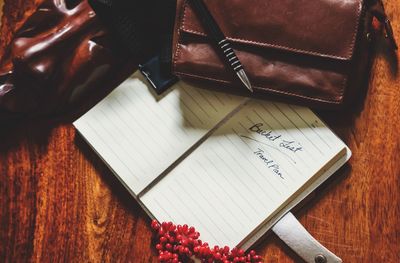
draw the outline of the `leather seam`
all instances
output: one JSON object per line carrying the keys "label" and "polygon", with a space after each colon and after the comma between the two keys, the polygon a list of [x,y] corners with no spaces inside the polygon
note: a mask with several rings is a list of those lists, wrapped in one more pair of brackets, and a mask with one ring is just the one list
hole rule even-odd
{"label": "leather seam", "polygon": [[[287,46],[280,45],[262,42],[254,41],[238,38],[227,37],[228,40],[235,41],[240,43],[253,44],[257,44],[266,47],[278,48],[289,51],[297,52],[310,55],[314,55],[321,56],[338,59],[343,60],[347,60],[351,59],[354,50],[355,42],[360,21],[360,15],[362,8],[363,4],[363,0],[358,0],[359,6],[356,13],[357,20],[355,24],[355,29],[353,32],[352,41],[347,51],[347,56],[338,56],[331,54],[319,52],[314,52],[309,50],[292,48]],[[187,6],[187,2],[186,0],[183,9],[183,17],[181,25],[179,28],[184,31],[188,33],[196,34],[205,37],[208,36],[202,32],[194,30],[188,29],[186,26]]]}
{"label": "leather seam", "polygon": [[344,77],[342,81],[341,89],[340,91],[340,95],[343,100],[344,96],[344,95],[347,84],[347,77]]}
{"label": "leather seam", "polygon": [[[177,61],[179,57],[180,53],[180,48],[181,46],[179,42],[180,42],[181,38],[181,32],[180,27],[179,25],[177,32],[178,30],[177,34],[176,51],[174,52],[173,65],[173,70],[175,73],[177,66]],[[183,14],[182,22],[181,24],[185,23],[186,15],[184,11],[181,11],[180,16]],[[187,2],[188,1],[184,1],[184,5],[183,10],[186,10]]]}
{"label": "leather seam", "polygon": [[353,32],[353,36],[352,41],[350,47],[348,51],[348,57],[351,58],[354,52],[355,44],[358,31],[360,24],[361,17],[361,12],[364,4],[364,0],[358,0],[359,6],[356,13],[357,20],[355,24],[355,28]]}
{"label": "leather seam", "polygon": [[[272,93],[282,94],[284,95],[293,96],[314,101],[325,103],[337,104],[337,105],[341,104],[341,101],[325,99],[306,96],[290,92],[277,90],[269,88],[254,86],[255,88],[271,92]],[[178,75],[207,80],[212,81],[218,82],[226,84],[231,84],[231,82],[225,80],[208,77],[206,77],[195,74],[186,73],[178,71],[175,71],[175,74]],[[346,83],[346,79],[345,77],[343,83]],[[343,93],[341,93],[340,96],[343,97]]]}

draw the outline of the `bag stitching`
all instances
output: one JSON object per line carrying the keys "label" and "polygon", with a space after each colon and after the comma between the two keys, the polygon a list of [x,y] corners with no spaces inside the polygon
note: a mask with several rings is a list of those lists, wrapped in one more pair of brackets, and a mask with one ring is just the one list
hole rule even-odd
{"label": "bag stitching", "polygon": [[[228,37],[226,38],[232,41],[236,41],[249,44],[256,44],[269,47],[279,48],[290,51],[298,52],[311,55],[316,55],[329,57],[344,60],[350,59],[353,53],[358,29],[360,21],[359,17],[362,9],[363,4],[363,0],[358,0],[359,6],[356,12],[357,21],[353,33],[351,44],[347,51],[347,56],[338,56],[331,54],[319,52],[314,52],[309,50],[292,48],[287,46],[280,45],[248,40],[240,38],[235,38]],[[187,2],[186,0],[183,9],[183,17],[181,25],[179,28],[189,33],[197,34],[203,36],[207,35],[202,32],[198,31],[189,29],[186,26],[187,6]]]}
{"label": "bag stitching", "polygon": [[[229,84],[229,82],[225,80],[208,77],[201,76],[199,75],[181,72],[177,70],[177,61],[180,55],[182,45],[178,42],[181,38],[181,32],[180,28],[189,32],[200,34],[206,36],[204,33],[192,30],[189,30],[185,28],[187,13],[186,11],[188,6],[187,1],[184,0],[183,8],[181,11],[180,16],[182,16],[182,19],[178,28],[178,40],[176,46],[176,51],[174,54],[174,70],[175,74],[180,75],[214,81],[222,83]],[[274,93],[282,94],[308,99],[315,101],[331,103],[336,104],[340,104],[340,101],[324,99],[301,95],[289,92],[276,90],[270,88],[264,87],[256,87],[256,88]],[[308,54],[321,55],[325,55],[339,59],[343,59],[344,57],[337,56],[315,52],[297,49],[276,45],[270,44],[266,44],[273,47],[279,47],[288,49],[288,50],[300,52],[302,51]],[[358,19],[353,36],[351,48],[348,55],[351,55],[353,52],[360,19]],[[344,77],[342,83],[339,95],[343,98],[344,92],[347,82],[347,77]],[[246,43],[263,44],[263,43],[241,39],[237,39]],[[357,13],[357,18],[362,8],[362,4],[360,4]]]}
{"label": "bag stitching", "polygon": [[[177,34],[178,34],[177,37],[176,50],[174,54],[173,65],[173,71],[176,71],[177,65],[177,61],[180,54],[180,45],[179,41],[181,38],[181,34],[180,25],[177,30],[178,31]],[[186,10],[187,3],[188,2],[184,0],[184,4],[183,10]],[[186,18],[186,17],[185,13],[183,13],[182,23],[184,23]],[[181,13],[180,12],[179,17],[181,17],[182,15],[182,10]]]}
{"label": "bag stitching", "polygon": [[340,93],[339,93],[342,98],[344,97],[344,92],[346,88],[347,84],[347,77],[344,77],[342,83]]}
{"label": "bag stitching", "polygon": [[351,45],[349,50],[348,51],[348,57],[352,57],[352,56],[354,52],[355,44],[358,31],[358,30],[360,23],[360,17],[362,9],[364,4],[364,0],[360,0],[359,2],[358,0],[359,5],[357,10],[356,13],[357,20],[355,24],[355,27],[353,31],[353,35]]}
{"label": "bag stitching", "polygon": [[[252,86],[258,89],[269,91],[269,92],[281,94],[293,96],[320,102],[336,104],[341,104],[341,101],[318,98],[302,95],[290,92],[271,89],[271,88],[264,87]],[[213,81],[222,83],[227,84],[231,84],[230,82],[225,80],[208,77],[206,77],[195,74],[186,73],[178,71],[175,71],[175,74],[194,78],[198,78]],[[346,82],[346,76],[343,81],[344,85]],[[343,92],[341,92],[339,96],[343,97]]]}

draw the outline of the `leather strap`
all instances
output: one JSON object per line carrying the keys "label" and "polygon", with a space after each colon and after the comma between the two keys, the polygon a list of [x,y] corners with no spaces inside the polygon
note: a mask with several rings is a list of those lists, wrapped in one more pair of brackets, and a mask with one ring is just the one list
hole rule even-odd
{"label": "leather strap", "polygon": [[322,245],[314,238],[311,235],[301,224],[290,211],[272,228],[272,231],[294,251],[308,263],[340,263],[343,261],[335,255]]}

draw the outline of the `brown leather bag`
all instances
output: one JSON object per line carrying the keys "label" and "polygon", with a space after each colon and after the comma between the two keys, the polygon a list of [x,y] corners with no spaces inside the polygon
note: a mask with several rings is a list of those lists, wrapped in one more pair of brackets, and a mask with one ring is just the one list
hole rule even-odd
{"label": "brown leather bag", "polygon": [[[230,40],[254,87],[256,97],[276,95],[281,98],[310,106],[337,107],[354,98],[362,81],[367,73],[370,50],[370,32],[373,15],[371,10],[378,5],[383,8],[381,1],[345,0],[298,0],[294,1],[284,0],[280,1],[264,0],[204,0],[226,37]],[[173,72],[181,78],[203,80],[213,83],[220,83],[232,90],[245,90],[232,72],[223,62],[196,15],[186,0],[178,0],[173,49]],[[387,34],[391,33],[388,21]]]}

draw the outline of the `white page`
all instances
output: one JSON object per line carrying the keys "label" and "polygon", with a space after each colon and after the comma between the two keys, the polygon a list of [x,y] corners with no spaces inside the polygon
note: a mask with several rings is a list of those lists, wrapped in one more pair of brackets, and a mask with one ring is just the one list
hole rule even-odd
{"label": "white page", "polygon": [[150,183],[164,171],[184,153],[212,129],[219,122],[243,102],[245,98],[233,96],[223,93],[195,88],[182,82],[178,83],[162,96],[157,96],[152,89],[143,78],[140,73],[136,73],[117,88],[102,101],[74,123],[75,126],[85,139],[133,194],[138,194]]}
{"label": "white page", "polygon": [[335,163],[345,152],[345,146],[309,109],[281,104],[254,100],[249,103],[220,128],[197,149],[140,199],[142,202],[159,221],[172,221],[178,224],[187,224],[195,226],[202,235],[201,239],[213,245],[221,245],[236,246],[270,218],[299,194],[301,189],[312,183],[316,175]]}

